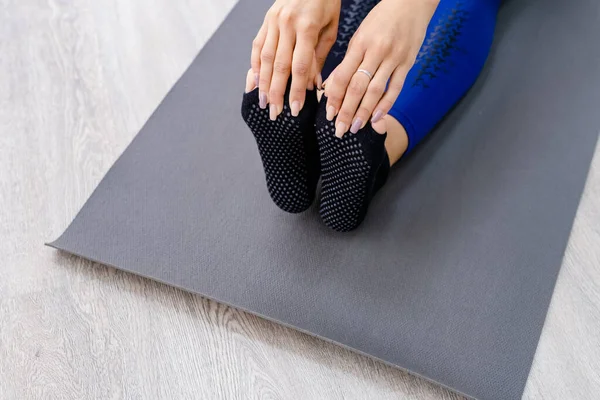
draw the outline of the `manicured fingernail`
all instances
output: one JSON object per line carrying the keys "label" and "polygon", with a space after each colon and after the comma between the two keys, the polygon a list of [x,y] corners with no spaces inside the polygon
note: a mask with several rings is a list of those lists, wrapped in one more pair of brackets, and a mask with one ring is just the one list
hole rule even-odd
{"label": "manicured fingernail", "polygon": [[333,120],[335,117],[336,113],[336,109],[332,106],[328,106],[327,108],[326,119],[329,121],[333,121]]}
{"label": "manicured fingernail", "polygon": [[267,97],[266,93],[262,92],[260,92],[259,95],[259,107],[262,109],[266,109],[267,105]]}
{"label": "manicured fingernail", "polygon": [[339,122],[336,126],[335,136],[339,138],[342,138],[343,136],[347,131],[347,127],[345,123],[341,122]]}
{"label": "manicured fingernail", "polygon": [[355,134],[361,129],[363,122],[360,118],[356,118],[353,123],[350,130],[351,133]]}
{"label": "manicured fingernail", "polygon": [[374,114],[371,121],[372,123],[376,123],[377,122],[383,118],[384,114],[381,110],[377,110]]}
{"label": "manicured fingernail", "polygon": [[257,73],[255,74],[254,75],[254,79],[256,87],[260,86],[259,85],[259,74]]}
{"label": "manicured fingernail", "polygon": [[317,88],[320,90],[324,89],[323,88],[323,82],[322,75],[319,73],[317,76]]}
{"label": "manicured fingernail", "polygon": [[294,101],[291,105],[291,112],[292,116],[296,117],[298,116],[301,109],[301,106],[299,101]]}
{"label": "manicured fingernail", "polygon": [[278,112],[277,114],[277,106],[271,103],[269,112],[270,116],[270,118],[273,122],[274,121],[277,119]]}

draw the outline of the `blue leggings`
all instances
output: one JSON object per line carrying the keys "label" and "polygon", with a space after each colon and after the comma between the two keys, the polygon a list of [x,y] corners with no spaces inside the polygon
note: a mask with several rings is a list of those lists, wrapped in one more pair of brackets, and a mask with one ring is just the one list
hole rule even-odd
{"label": "blue leggings", "polygon": [[[492,44],[497,14],[501,0],[441,0],[431,21],[424,41],[415,64],[408,74],[402,91],[389,114],[400,122],[406,131],[409,139],[407,154],[419,143],[464,95],[474,83],[483,67]],[[337,41],[334,45],[324,66],[323,75],[325,79],[342,60],[350,39],[362,21],[379,0],[343,0]]]}

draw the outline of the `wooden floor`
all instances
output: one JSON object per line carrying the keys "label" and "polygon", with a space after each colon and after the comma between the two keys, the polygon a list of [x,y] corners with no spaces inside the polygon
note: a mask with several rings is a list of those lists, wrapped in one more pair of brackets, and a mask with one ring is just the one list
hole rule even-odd
{"label": "wooden floor", "polygon": [[[458,398],[453,394],[427,382],[325,342],[170,287],[64,255],[43,246],[44,242],[58,237],[105,174],[232,6],[236,0],[0,0],[0,399],[411,399]],[[525,399],[598,399],[600,390],[600,157],[595,158],[526,390]]]}

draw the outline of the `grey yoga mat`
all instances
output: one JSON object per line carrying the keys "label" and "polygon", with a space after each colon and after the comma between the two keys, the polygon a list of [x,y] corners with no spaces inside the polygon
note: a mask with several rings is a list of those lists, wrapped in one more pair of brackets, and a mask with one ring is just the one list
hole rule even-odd
{"label": "grey yoga mat", "polygon": [[516,399],[522,395],[600,129],[600,46],[600,4],[594,0],[527,0],[507,2],[502,9],[493,52],[476,86],[415,154],[393,170],[389,183],[376,197],[364,226],[349,234],[337,234],[323,226],[314,208],[303,215],[287,215],[270,203],[254,139],[238,115],[251,41],[271,0],[242,0],[154,113],[133,142],[107,174],[65,233],[52,246],[84,257],[194,292],[339,343],[473,397],[485,399]]}

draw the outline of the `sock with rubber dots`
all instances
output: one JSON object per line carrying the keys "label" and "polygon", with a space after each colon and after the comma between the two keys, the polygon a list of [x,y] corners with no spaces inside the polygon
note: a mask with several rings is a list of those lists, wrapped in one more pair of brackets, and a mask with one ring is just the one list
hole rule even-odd
{"label": "sock with rubber dots", "polygon": [[269,108],[263,109],[259,108],[258,88],[244,95],[241,110],[243,118],[255,137],[264,169],[268,191],[275,204],[282,210],[292,213],[299,213],[308,209],[314,201],[316,189],[320,173],[318,150],[314,122],[318,104],[315,90],[307,91],[305,105],[297,117],[292,117],[289,103],[289,95],[290,83],[288,86],[284,99],[284,107],[282,112],[274,122],[269,119]]}
{"label": "sock with rubber dots", "polygon": [[353,230],[361,224],[366,216],[370,203],[374,195],[386,182],[390,168],[390,162],[385,146],[386,134],[378,134],[369,123],[355,134],[347,133],[340,139],[335,136],[335,121],[327,121],[326,116],[326,96],[322,97],[317,114],[317,137],[319,146],[322,182],[320,204],[320,214],[325,224],[336,231],[345,232]]}

